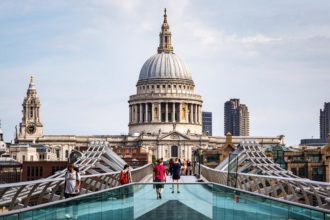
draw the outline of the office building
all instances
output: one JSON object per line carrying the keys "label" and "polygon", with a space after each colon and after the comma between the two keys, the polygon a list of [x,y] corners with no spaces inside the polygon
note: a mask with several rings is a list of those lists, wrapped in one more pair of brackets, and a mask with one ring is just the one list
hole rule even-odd
{"label": "office building", "polygon": [[230,99],[229,101],[225,102],[224,109],[224,132],[225,134],[230,133],[234,136],[249,136],[249,114],[248,107],[244,104],[240,104],[240,100],[238,99]]}
{"label": "office building", "polygon": [[203,110],[202,115],[202,129],[203,133],[207,135],[212,136],[212,112],[204,112]]}
{"label": "office building", "polygon": [[330,133],[330,102],[325,102],[324,105],[324,110],[320,109],[320,138],[324,140],[325,139],[327,138],[329,133]]}

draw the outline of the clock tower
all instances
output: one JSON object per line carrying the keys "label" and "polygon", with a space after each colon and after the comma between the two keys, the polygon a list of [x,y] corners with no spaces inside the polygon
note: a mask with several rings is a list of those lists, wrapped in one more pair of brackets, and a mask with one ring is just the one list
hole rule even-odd
{"label": "clock tower", "polygon": [[25,97],[22,105],[23,107],[22,114],[23,112],[22,122],[20,123],[19,130],[18,138],[19,142],[32,142],[43,135],[43,126],[41,122],[40,121],[40,117],[39,113],[40,109],[40,101],[38,97],[33,79],[32,75],[31,77],[30,82],[27,92],[27,96]]}

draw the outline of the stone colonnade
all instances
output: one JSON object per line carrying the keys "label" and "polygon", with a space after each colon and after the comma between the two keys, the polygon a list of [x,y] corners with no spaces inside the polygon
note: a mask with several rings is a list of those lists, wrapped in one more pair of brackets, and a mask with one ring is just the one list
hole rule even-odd
{"label": "stone colonnade", "polygon": [[149,102],[145,103],[130,104],[129,108],[129,122],[132,124],[137,124],[158,122],[169,123],[184,123],[197,124],[201,124],[202,120],[201,115],[201,104],[190,103],[168,102]]}

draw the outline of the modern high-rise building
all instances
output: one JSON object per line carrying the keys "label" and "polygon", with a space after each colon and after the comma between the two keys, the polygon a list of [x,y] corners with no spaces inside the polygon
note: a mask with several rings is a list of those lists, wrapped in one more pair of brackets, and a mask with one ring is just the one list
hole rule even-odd
{"label": "modern high-rise building", "polygon": [[202,129],[203,133],[208,135],[211,136],[212,136],[212,112],[206,112],[202,111]]}
{"label": "modern high-rise building", "polygon": [[330,133],[330,102],[325,102],[324,105],[324,110],[320,109],[320,137],[321,139],[325,139],[327,138],[329,133]]}
{"label": "modern high-rise building", "polygon": [[233,136],[249,136],[249,116],[248,107],[244,104],[240,104],[240,100],[238,99],[230,99],[229,101],[225,102],[224,109],[224,132],[226,135],[229,131]]}

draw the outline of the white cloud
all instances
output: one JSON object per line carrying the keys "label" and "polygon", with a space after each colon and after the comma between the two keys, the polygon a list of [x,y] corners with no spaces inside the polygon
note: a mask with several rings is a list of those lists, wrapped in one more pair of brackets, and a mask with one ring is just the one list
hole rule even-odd
{"label": "white cloud", "polygon": [[[301,17],[295,7],[286,7],[284,16],[282,6],[272,2],[273,8],[255,3],[240,2],[240,8],[230,3],[205,2],[199,3],[188,1],[103,1],[84,2],[86,3],[61,1],[53,3],[19,5],[15,3],[0,6],[0,16],[2,29],[0,45],[3,52],[0,56],[0,94],[5,94],[1,99],[0,114],[4,127],[6,139],[10,139],[14,126],[21,120],[21,104],[27,88],[28,72],[36,73],[37,89],[42,102],[42,118],[47,133],[87,133],[117,134],[127,130],[127,101],[129,96],[135,92],[135,85],[142,63],[156,51],[164,7],[168,8],[169,21],[173,35],[174,50],[189,66],[199,94],[204,97],[204,109],[214,112],[214,134],[221,135],[223,130],[223,102],[232,97],[238,97],[251,109],[251,133],[255,135],[278,135],[284,132],[289,143],[295,143],[306,136],[318,136],[318,109],[322,106],[324,101],[329,101],[330,68],[329,64],[330,54],[329,27],[327,15],[313,6],[308,17]],[[68,122],[65,127],[57,122],[59,117]],[[292,115],[298,108],[303,108],[300,114]],[[273,10],[265,12],[265,7]]]}

